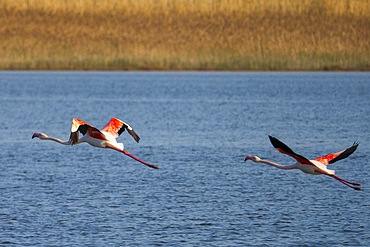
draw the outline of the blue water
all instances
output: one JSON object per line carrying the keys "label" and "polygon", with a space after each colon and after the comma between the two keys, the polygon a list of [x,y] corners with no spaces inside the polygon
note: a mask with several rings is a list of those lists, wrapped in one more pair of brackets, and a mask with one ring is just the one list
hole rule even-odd
{"label": "blue water", "polygon": [[[287,246],[291,245],[312,246],[368,246],[370,242],[370,167],[369,163],[370,135],[370,73],[212,73],[120,72],[0,72],[0,133],[1,143],[0,170],[0,245],[9,246]],[[117,152],[94,148],[85,144],[70,147],[51,142],[30,138],[37,131],[68,140],[71,121],[74,116],[102,128],[112,116],[128,122],[141,137],[139,145],[125,132],[119,138],[130,152],[147,161],[159,166],[161,170],[153,170]],[[287,144],[296,152],[310,159],[349,147],[355,141],[361,142],[359,148],[353,155],[330,166],[338,176],[363,184],[363,191],[355,191],[329,177],[308,175],[298,171],[284,171],[266,165],[243,161],[246,155],[256,155],[288,166],[294,162],[291,158],[276,151],[269,142],[268,135],[273,135]]]}

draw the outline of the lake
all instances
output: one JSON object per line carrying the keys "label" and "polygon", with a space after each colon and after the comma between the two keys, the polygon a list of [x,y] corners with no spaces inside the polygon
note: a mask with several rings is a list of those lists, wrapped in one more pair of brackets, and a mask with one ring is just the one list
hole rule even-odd
{"label": "lake", "polygon": [[[370,73],[349,73],[219,72],[0,72],[0,136],[2,141],[0,163],[0,245],[7,246],[293,246],[368,246],[370,239],[369,159],[370,139]],[[35,131],[66,140],[70,137],[71,119],[77,117],[101,129],[114,116],[130,124],[142,139],[137,143],[125,132],[118,138],[130,152],[144,160],[159,166],[159,170],[151,169],[115,151],[94,148],[86,144],[66,146],[53,142],[30,138]],[[364,190],[356,191],[327,176],[312,176],[297,170],[287,171],[261,164],[243,162],[246,155],[255,155],[286,165],[294,164],[293,159],[276,151],[269,142],[268,135],[273,135],[288,145],[296,152],[311,159],[348,148],[356,141],[361,145],[350,157],[329,166],[339,177],[361,183]]]}

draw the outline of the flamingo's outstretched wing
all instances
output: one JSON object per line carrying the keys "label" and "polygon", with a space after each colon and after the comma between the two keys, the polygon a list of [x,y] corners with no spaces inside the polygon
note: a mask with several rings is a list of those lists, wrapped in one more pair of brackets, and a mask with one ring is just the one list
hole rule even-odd
{"label": "flamingo's outstretched wing", "polygon": [[116,138],[122,134],[126,129],[130,135],[134,138],[136,142],[139,142],[140,138],[130,126],[126,123],[116,118],[112,118],[102,129],[102,131],[108,132],[114,136]]}
{"label": "flamingo's outstretched wing", "polygon": [[353,153],[354,153],[357,148],[359,145],[360,144],[355,142],[351,147],[346,149],[339,152],[333,153],[314,159],[326,165],[330,164],[335,163],[335,162],[348,157]]}
{"label": "flamingo's outstretched wing", "polygon": [[292,157],[302,164],[313,165],[308,159],[296,153],[285,144],[276,138],[269,135],[270,142],[271,142],[275,149],[281,153],[286,154]]}
{"label": "flamingo's outstretched wing", "polygon": [[[91,131],[88,133],[94,137],[100,136],[104,136],[104,134],[99,131],[99,130],[88,123],[82,120],[75,118],[73,118],[72,121],[71,132],[69,141],[71,145],[77,144],[79,139],[79,132],[84,135],[89,131]],[[98,138],[101,139],[103,138]]]}

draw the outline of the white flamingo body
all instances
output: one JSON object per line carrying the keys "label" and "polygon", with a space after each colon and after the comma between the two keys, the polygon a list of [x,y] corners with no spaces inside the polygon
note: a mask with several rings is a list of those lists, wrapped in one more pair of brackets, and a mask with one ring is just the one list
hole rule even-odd
{"label": "white flamingo body", "polygon": [[[336,171],[327,169],[327,166],[326,166],[322,163],[316,160],[310,160],[311,163],[315,165],[314,166],[306,165],[302,165],[299,169],[304,172],[309,174],[316,175],[321,175],[325,173],[325,174],[330,175],[335,175],[335,172]],[[298,163],[297,161],[298,166],[300,165],[299,161]],[[319,171],[321,172],[318,172]]]}
{"label": "white flamingo body", "polygon": [[297,162],[293,165],[294,169],[298,169],[305,173],[313,175],[321,175],[324,173],[330,175],[334,175],[334,170],[330,170],[324,165],[322,163],[315,160],[308,160],[314,165],[303,164],[299,162]]}
{"label": "white flamingo body", "polygon": [[279,168],[279,169],[288,170],[298,169],[305,173],[313,175],[323,175],[321,174],[326,173],[329,175],[334,175],[334,170],[328,170],[326,166],[319,162],[315,160],[311,160],[309,161],[313,163],[313,165],[301,164],[303,163],[297,162],[292,165],[287,166],[278,164],[268,160],[263,160],[256,156],[249,156],[245,159],[247,160],[251,160],[257,163],[263,163]]}
{"label": "white flamingo body", "polygon": [[101,131],[102,134],[104,134],[104,138],[106,139],[102,139],[94,138],[89,135],[85,135],[79,139],[77,144],[80,144],[85,142],[91,145],[92,146],[100,148],[106,148],[109,146],[113,146],[117,148],[118,149],[123,150],[124,148],[124,144],[122,143],[118,143],[114,137],[109,133],[104,131]]}
{"label": "white flamingo body", "polygon": [[250,160],[257,163],[262,163],[266,164],[282,169],[287,170],[298,169],[305,173],[313,175],[325,175],[330,176],[353,189],[357,190],[361,190],[359,183],[356,183],[345,180],[335,175],[335,171],[327,169],[327,165],[348,157],[356,150],[359,144],[356,143],[351,147],[336,153],[329,154],[321,157],[319,157],[313,160],[309,160],[302,156],[294,152],[286,145],[274,137],[269,136],[271,142],[275,149],[284,154],[286,154],[294,158],[297,162],[294,164],[289,166],[285,166],[268,160],[261,159],[257,156],[247,156],[244,161]]}
{"label": "white flamingo body", "polygon": [[[136,157],[124,149],[123,143],[118,143],[115,139],[119,136],[126,130],[138,143],[140,138],[128,124],[116,118],[113,118],[100,130],[85,122],[76,118],[73,118],[72,123],[70,137],[68,141],[64,141],[60,139],[54,137],[50,137],[43,133],[37,132],[33,134],[32,138],[38,138],[42,140],[49,140],[57,142],[64,145],[73,145],[80,144],[85,142],[95,147],[102,148],[109,148],[121,152],[130,157],[143,164],[155,169],[158,169],[158,167],[154,165],[148,163]],[[79,133],[84,135],[79,139]]]}

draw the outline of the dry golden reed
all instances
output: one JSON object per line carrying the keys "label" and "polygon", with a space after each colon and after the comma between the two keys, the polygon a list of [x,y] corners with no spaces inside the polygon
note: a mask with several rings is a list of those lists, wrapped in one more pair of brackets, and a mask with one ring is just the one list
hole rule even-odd
{"label": "dry golden reed", "polygon": [[201,12],[237,12],[254,13],[259,12],[264,14],[267,10],[271,12],[278,12],[283,14],[290,13],[302,14],[308,11],[324,11],[330,14],[343,15],[369,16],[368,11],[370,4],[368,0],[274,0],[1,0],[0,3],[5,7],[15,8],[19,10],[40,9],[53,12],[62,11],[81,13],[91,13],[124,11],[151,14],[156,12],[167,13],[178,12],[178,13]]}
{"label": "dry golden reed", "polygon": [[346,0],[244,0],[156,0],[122,0],[0,0],[0,69],[99,69],[103,70],[142,69],[180,69],[191,70],[195,69],[240,70],[321,70],[325,69],[368,70],[370,66],[370,1]]}

